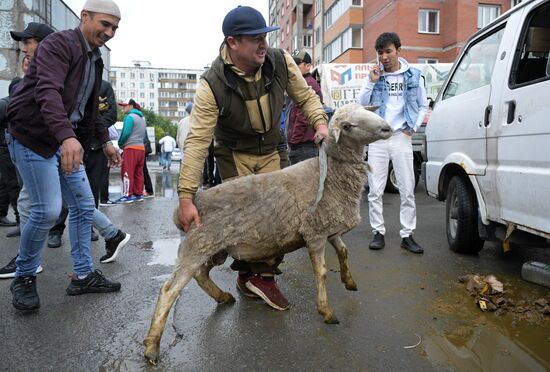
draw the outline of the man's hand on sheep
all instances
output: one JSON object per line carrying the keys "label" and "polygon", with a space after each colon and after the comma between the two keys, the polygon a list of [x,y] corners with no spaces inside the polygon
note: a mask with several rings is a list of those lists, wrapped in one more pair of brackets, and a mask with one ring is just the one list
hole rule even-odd
{"label": "man's hand on sheep", "polygon": [[[321,122],[317,124],[316,129],[315,138],[317,138],[321,137],[324,142],[327,143],[329,138],[328,125],[328,124],[324,122]],[[319,146],[321,141],[320,140],[318,144]]]}
{"label": "man's hand on sheep", "polygon": [[193,203],[192,199],[186,198],[179,198],[179,207],[178,218],[180,223],[183,229],[186,234],[194,221],[196,226],[200,226],[200,223],[198,211],[196,207]]}

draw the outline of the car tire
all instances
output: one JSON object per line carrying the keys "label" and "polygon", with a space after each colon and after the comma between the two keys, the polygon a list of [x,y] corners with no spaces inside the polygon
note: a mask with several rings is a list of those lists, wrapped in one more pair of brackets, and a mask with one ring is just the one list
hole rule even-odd
{"label": "car tire", "polygon": [[[387,181],[385,189],[386,192],[391,193],[399,193],[399,190],[396,177],[395,172],[393,168],[392,162],[390,161],[388,169],[388,174]],[[417,170],[419,169],[415,163],[414,167],[415,185],[414,184],[415,190],[419,182],[420,178],[420,172]]]}
{"label": "car tire", "polygon": [[447,189],[446,206],[446,231],[448,243],[451,250],[458,253],[471,254],[477,253],[482,249],[484,242],[479,236],[478,227],[478,208],[475,194],[472,186],[462,176],[454,176],[451,180]]}

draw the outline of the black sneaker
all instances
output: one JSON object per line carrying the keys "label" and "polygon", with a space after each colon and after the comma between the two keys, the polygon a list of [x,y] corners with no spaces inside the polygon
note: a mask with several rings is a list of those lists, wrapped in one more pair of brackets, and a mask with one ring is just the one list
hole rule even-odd
{"label": "black sneaker", "polygon": [[13,296],[12,304],[16,309],[24,311],[37,310],[40,306],[40,301],[36,289],[36,276],[23,276],[21,277],[16,277],[10,286],[10,290]]}
{"label": "black sneaker", "polygon": [[57,248],[61,246],[61,240],[62,234],[58,233],[53,233],[49,235],[47,242],[47,246],[50,248]]}
{"label": "black sneaker", "polygon": [[373,238],[373,239],[369,245],[369,249],[374,250],[379,250],[385,247],[385,242],[384,235],[378,232],[376,232]]}
{"label": "black sneaker", "polygon": [[411,234],[411,236],[403,238],[402,239],[401,243],[401,247],[413,253],[422,254],[424,251],[422,247],[416,242],[414,240],[412,236]]}
{"label": "black sneaker", "polygon": [[7,232],[6,237],[10,238],[11,237],[16,237],[21,235],[20,228],[20,226],[18,225],[14,227]]}
{"label": "black sneaker", "polygon": [[120,290],[121,284],[117,282],[110,281],[104,276],[100,270],[96,270],[89,274],[83,279],[72,279],[70,284],[66,290],[67,295],[78,295],[88,293],[102,293],[115,292]]}
{"label": "black sneaker", "polygon": [[113,238],[109,240],[106,240],[106,254],[101,257],[100,260],[101,263],[107,263],[114,262],[120,251],[123,246],[125,246],[131,237],[131,235],[125,233],[118,229],[117,235]]}
{"label": "black sneaker", "polygon": [[92,227],[91,236],[91,241],[97,241],[99,240],[99,236],[93,229]]}
{"label": "black sneaker", "polygon": [[[16,262],[17,256],[16,256],[6,265],[4,267],[0,268],[0,279],[4,279],[15,278],[16,268]],[[36,271],[36,275],[37,274],[43,271],[43,269],[41,265],[39,265]]]}

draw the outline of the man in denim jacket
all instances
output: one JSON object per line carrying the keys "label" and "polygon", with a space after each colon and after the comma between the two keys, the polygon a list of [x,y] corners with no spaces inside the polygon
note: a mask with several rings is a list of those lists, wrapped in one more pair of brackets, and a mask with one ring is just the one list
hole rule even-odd
{"label": "man in denim jacket", "polygon": [[418,69],[410,67],[405,59],[399,56],[401,51],[401,43],[398,35],[394,33],[382,33],[375,42],[379,63],[370,68],[369,79],[359,93],[358,102],[363,105],[381,106],[376,112],[391,125],[394,132],[393,136],[386,140],[380,140],[369,145],[368,158],[372,171],[369,175],[369,217],[374,237],[368,248],[375,250],[383,249],[385,242],[384,238],[385,232],[382,197],[387,180],[389,161],[392,161],[398,184],[400,196],[401,247],[413,253],[423,253],[423,248],[413,239],[412,234],[416,226],[416,212],[414,191],[415,181],[413,164],[412,135],[420,125],[428,107],[425,88]]}

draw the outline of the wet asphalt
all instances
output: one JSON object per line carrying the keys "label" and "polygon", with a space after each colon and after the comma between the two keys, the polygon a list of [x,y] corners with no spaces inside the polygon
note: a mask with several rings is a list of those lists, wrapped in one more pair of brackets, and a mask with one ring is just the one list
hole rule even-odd
{"label": "wet asphalt", "polygon": [[[104,240],[92,243],[93,259],[107,277],[122,282],[121,292],[112,294],[93,294],[71,297],[65,294],[71,267],[68,234],[64,234],[62,248],[44,248],[42,255],[43,272],[36,279],[42,307],[32,314],[20,314],[11,305],[10,280],[0,280],[0,371],[239,371],[248,370],[280,371],[475,370],[550,370],[550,321],[532,325],[508,315],[500,317],[480,311],[457,278],[468,273],[495,274],[515,298],[549,297],[549,289],[523,281],[520,276],[522,263],[529,260],[550,261],[550,249],[517,247],[505,254],[497,243],[487,243],[478,256],[457,255],[448,249],[445,235],[444,204],[426,196],[422,183],[417,189],[418,226],[414,238],[426,248],[423,256],[409,253],[399,247],[399,195],[387,194],[384,199],[384,212],[387,226],[386,249],[370,252],[368,245],[371,238],[366,199],[361,206],[362,223],[343,238],[348,247],[351,272],[358,285],[358,292],[347,291],[340,282],[337,256],[327,244],[327,283],[329,300],[340,321],[338,325],[325,325],[315,306],[315,283],[306,250],[300,250],[286,256],[281,268],[284,273],[277,281],[292,305],[284,312],[273,310],[259,300],[244,298],[235,289],[235,273],[228,268],[231,259],[211,272],[212,279],[223,289],[232,293],[238,301],[231,305],[218,305],[193,282],[186,287],[169,317],[161,345],[161,361],[156,367],[147,365],[142,356],[142,341],[146,334],[160,287],[172,270],[180,234],[170,220],[177,201],[176,189],[178,163],[173,164],[172,172],[164,172],[154,163],[149,163],[157,197],[138,203],[101,208],[117,226],[133,236],[114,264],[99,264],[99,257],[104,254]],[[6,228],[0,228],[0,265],[7,263],[17,251],[18,238],[5,238]],[[120,176],[115,171],[110,180],[113,199],[120,191]]]}

